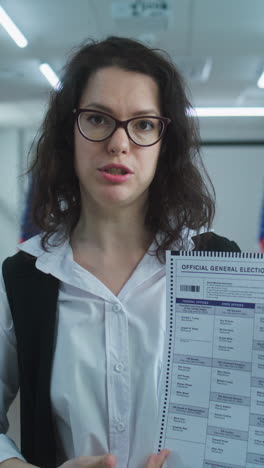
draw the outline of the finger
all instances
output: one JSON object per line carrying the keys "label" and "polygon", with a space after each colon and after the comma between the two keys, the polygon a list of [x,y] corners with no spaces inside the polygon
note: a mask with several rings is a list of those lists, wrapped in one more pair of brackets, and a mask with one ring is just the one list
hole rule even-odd
{"label": "finger", "polygon": [[157,455],[151,454],[147,461],[146,468],[162,468],[164,462],[170,453],[170,451],[166,449],[164,449]]}
{"label": "finger", "polygon": [[144,468],[155,468],[156,464],[155,466],[156,459],[156,455],[152,454],[151,454],[148,459],[147,462],[146,467]]}
{"label": "finger", "polygon": [[171,452],[167,449],[163,449],[158,455],[157,454],[158,460],[160,464],[160,466],[163,466],[163,464],[170,453]]}
{"label": "finger", "polygon": [[114,455],[110,454],[106,456],[103,461],[105,464],[107,468],[115,468],[116,464],[116,457]]}

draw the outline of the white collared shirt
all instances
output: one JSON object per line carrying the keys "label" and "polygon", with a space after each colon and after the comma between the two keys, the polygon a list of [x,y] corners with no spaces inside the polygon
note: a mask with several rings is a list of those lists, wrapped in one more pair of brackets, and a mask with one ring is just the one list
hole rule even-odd
{"label": "white collared shirt", "polygon": [[[37,257],[36,267],[43,272],[50,273],[60,280],[57,312],[58,316],[58,326],[51,381],[51,396],[53,416],[58,436],[59,459],[70,459],[79,456],[112,453],[117,456],[117,468],[143,468],[149,455],[156,450],[154,442],[156,438],[160,379],[163,358],[166,317],[165,265],[161,264],[155,256],[146,254],[118,295],[114,295],[101,281],[74,261],[69,241],[45,253],[40,246],[40,237],[36,236],[18,247]],[[16,352],[16,342],[12,320],[2,279],[0,288],[0,462],[13,457],[23,458],[17,447],[5,434],[8,428],[6,415],[9,405],[16,395],[19,385]],[[190,233],[184,248],[191,250],[193,246]]]}

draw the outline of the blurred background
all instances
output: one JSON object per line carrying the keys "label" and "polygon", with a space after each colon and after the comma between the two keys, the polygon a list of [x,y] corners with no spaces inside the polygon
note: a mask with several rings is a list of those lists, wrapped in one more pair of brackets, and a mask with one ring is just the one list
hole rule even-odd
{"label": "blurred background", "polygon": [[[19,176],[27,167],[28,151],[45,112],[51,86],[39,69],[44,62],[50,65],[58,77],[65,62],[76,46],[88,38],[100,39],[112,34],[136,38],[154,47],[165,49],[171,56],[182,72],[188,85],[192,101],[199,114],[213,114],[216,106],[225,116],[199,116],[203,159],[215,186],[217,199],[217,212],[214,224],[215,231],[237,241],[242,250],[256,251],[260,249],[259,239],[264,185],[264,91],[259,80],[264,70],[264,0],[2,0],[0,5],[24,35],[28,43],[22,47],[17,46],[0,23],[0,154],[1,158],[0,181],[0,221],[1,229],[0,260],[15,252],[20,235],[21,220],[28,178]],[[16,402],[11,409],[11,434],[18,442],[18,408]],[[235,112],[257,113],[261,116],[230,116],[231,108],[235,108]]]}

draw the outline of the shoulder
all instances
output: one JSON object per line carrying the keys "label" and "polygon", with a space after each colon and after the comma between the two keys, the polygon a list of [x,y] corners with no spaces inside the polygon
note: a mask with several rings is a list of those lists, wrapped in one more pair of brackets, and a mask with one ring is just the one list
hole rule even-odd
{"label": "shoulder", "polygon": [[192,237],[193,243],[194,241],[195,246],[194,250],[207,251],[239,252],[241,251],[238,245],[233,241],[231,241],[225,237],[217,235],[213,232],[207,232],[202,234]]}
{"label": "shoulder", "polygon": [[7,272],[11,272],[18,276],[21,274],[26,275],[45,273],[49,273],[48,269],[44,268],[48,263],[52,263],[56,264],[58,258],[62,256],[68,243],[63,243],[58,235],[53,235],[50,239],[47,246],[42,245],[42,235],[39,234],[18,245],[18,252],[14,255],[5,259],[3,263],[3,273]]}
{"label": "shoulder", "polygon": [[3,274],[11,272],[16,275],[21,272],[24,274],[27,272],[33,272],[35,267],[36,258],[43,254],[43,249],[41,243],[41,235],[37,235],[33,237],[22,243],[17,246],[18,250],[16,254],[5,259],[2,266]]}
{"label": "shoulder", "polygon": [[3,263],[2,267],[3,275],[4,277],[10,273],[11,273],[16,276],[20,274],[21,272],[24,276],[25,273],[32,273],[35,269],[35,265],[36,257],[33,256],[28,253],[23,251],[19,251],[14,255],[6,258]]}

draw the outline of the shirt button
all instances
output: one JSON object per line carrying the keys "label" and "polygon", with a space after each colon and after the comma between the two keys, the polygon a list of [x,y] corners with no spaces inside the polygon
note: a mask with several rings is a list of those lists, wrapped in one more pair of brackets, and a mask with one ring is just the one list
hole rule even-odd
{"label": "shirt button", "polygon": [[125,425],[121,422],[119,423],[118,423],[116,427],[118,432],[123,432],[125,429]]}
{"label": "shirt button", "polygon": [[123,371],[124,369],[124,365],[121,363],[119,363],[114,366],[115,371],[119,373]]}
{"label": "shirt button", "polygon": [[117,312],[121,310],[121,308],[120,304],[117,303],[113,305],[112,310],[115,312]]}

